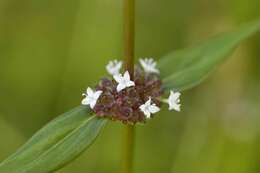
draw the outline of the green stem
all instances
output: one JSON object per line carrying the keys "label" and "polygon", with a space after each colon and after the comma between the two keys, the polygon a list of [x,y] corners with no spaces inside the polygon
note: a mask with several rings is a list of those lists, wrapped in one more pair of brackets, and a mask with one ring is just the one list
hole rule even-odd
{"label": "green stem", "polygon": [[135,35],[135,0],[124,0],[124,55],[125,69],[128,70],[131,75],[132,79],[133,78],[134,68],[134,49],[135,43],[134,45]]}
{"label": "green stem", "polygon": [[[123,5],[124,17],[124,60],[125,71],[126,69],[130,74],[132,80],[134,76],[134,49],[135,43],[134,45],[135,39],[135,0],[122,0],[124,1]],[[131,173],[133,172],[134,142],[135,131],[134,130],[134,125],[126,125],[123,133],[124,137],[122,163],[122,173]]]}
{"label": "green stem", "polygon": [[122,173],[132,173],[133,171],[133,165],[134,141],[135,132],[134,129],[135,127],[132,125],[126,125],[124,131],[123,136],[124,134],[124,140],[123,145],[124,143],[123,150],[123,156],[122,165],[123,163],[122,168]]}

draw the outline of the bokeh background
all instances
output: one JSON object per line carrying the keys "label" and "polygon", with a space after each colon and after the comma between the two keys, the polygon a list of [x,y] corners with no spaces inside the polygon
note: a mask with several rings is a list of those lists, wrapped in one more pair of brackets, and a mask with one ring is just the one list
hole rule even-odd
{"label": "bokeh background", "polygon": [[[58,115],[78,105],[82,99],[81,94],[87,86],[94,85],[102,76],[106,75],[105,66],[110,59],[122,58],[122,0],[0,0],[0,142],[0,161],[5,158],[19,147],[34,133],[46,123]],[[137,132],[135,156],[135,173],[191,173],[260,173],[260,89],[260,32],[242,44],[234,53],[232,57],[199,86],[183,93],[182,99],[183,109],[181,113],[163,111],[145,125],[137,127]],[[154,57],[158,59],[167,53],[173,50],[196,45],[218,33],[232,30],[242,24],[253,20],[260,19],[260,0],[137,0],[136,23],[136,57]],[[106,127],[93,146],[77,159],[57,173],[110,173],[120,172],[120,158],[122,138],[122,124],[115,122],[110,122]]]}

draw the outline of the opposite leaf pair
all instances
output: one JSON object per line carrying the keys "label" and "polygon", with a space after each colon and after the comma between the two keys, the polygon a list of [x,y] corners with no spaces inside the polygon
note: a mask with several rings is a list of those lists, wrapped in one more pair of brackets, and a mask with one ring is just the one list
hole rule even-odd
{"label": "opposite leaf pair", "polygon": [[[89,108],[85,106],[80,106],[61,115],[50,122],[36,133],[33,137],[16,152],[0,163],[0,173],[19,173],[23,172],[30,173],[37,173],[35,172],[46,173],[53,172],[63,167],[73,160],[93,143],[102,128],[107,123],[106,119],[100,118],[93,116]],[[173,88],[180,90],[185,90],[198,85],[201,81],[207,77],[209,73],[219,65],[242,41],[260,30],[260,22],[256,21],[242,27],[236,31],[216,37],[194,48],[186,49],[173,52],[160,59],[158,64],[162,78],[164,89]],[[134,106],[133,102],[140,104],[135,97],[152,94],[151,100],[157,105],[156,95],[161,95],[160,90],[161,83],[157,76],[140,73],[134,78],[135,86],[135,90],[131,87],[117,93],[116,89],[117,83],[108,79],[104,79],[97,85],[96,90],[103,91],[101,95],[92,93],[94,98],[98,97],[93,107],[94,111],[98,112],[97,116],[101,116],[110,111],[111,113],[116,112],[112,117],[124,119],[125,117],[120,117],[119,113],[123,108],[127,112],[135,111],[135,109],[123,106],[130,105]],[[111,105],[115,104],[111,94],[115,94],[122,99],[117,100],[116,105],[123,105],[121,109],[110,109],[109,101]],[[178,101],[179,94],[173,93],[168,100],[174,100]],[[133,120],[143,117],[139,115],[139,110],[137,106],[138,111],[136,115],[127,119]],[[137,92],[145,86],[146,94]],[[136,68],[136,73],[140,72],[140,68]],[[106,104],[101,104],[103,102]]]}

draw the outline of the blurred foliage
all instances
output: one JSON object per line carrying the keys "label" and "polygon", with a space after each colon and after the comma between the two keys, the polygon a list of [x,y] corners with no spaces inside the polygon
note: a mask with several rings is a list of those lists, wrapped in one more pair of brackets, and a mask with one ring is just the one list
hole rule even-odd
{"label": "blurred foliage", "polygon": [[[0,144],[0,159],[2,160],[17,149],[21,145],[38,129],[59,114],[79,104],[81,99],[81,94],[87,86],[94,85],[96,81],[106,74],[104,67],[109,59],[122,58],[122,2],[118,0],[53,0],[40,1],[28,0],[0,0],[0,134],[3,140]],[[260,33],[242,45],[228,62],[223,66],[208,80],[198,87],[190,91],[183,93],[183,111],[179,113],[170,113],[162,112],[144,126],[137,126],[137,133],[135,159],[135,169],[137,173],[146,172],[211,173],[217,172],[226,173],[256,173],[260,171],[259,160],[260,162],[260,117],[259,68],[260,61],[259,56]],[[260,18],[260,4],[258,0],[232,0],[228,1],[220,0],[211,1],[207,0],[165,0],[161,1],[153,0],[142,0],[137,2],[136,47],[136,57],[152,56],[158,58],[164,55],[171,50],[194,45],[220,32],[231,30],[240,24]],[[74,162],[58,172],[63,173],[80,172],[120,172],[121,136],[122,124],[111,121],[96,142],[89,150]]]}

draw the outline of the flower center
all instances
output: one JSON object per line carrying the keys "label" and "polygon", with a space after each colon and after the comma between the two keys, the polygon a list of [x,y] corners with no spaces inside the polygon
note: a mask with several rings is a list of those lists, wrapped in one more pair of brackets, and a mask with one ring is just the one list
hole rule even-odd
{"label": "flower center", "polygon": [[[137,67],[134,74],[134,80],[135,86],[126,88],[117,93],[117,89],[116,91],[117,84],[115,80],[106,78],[102,79],[96,87],[96,90],[100,90],[103,91],[94,108],[93,109],[97,116],[101,117],[105,117],[109,118],[113,120],[117,120],[121,121],[125,123],[133,124],[139,122],[145,122],[146,118],[144,114],[139,107],[143,104],[151,97],[152,102],[159,106],[160,104],[159,97],[163,94],[161,82],[158,75],[153,73],[144,73],[141,69]],[[127,81],[122,79],[122,84],[127,85]],[[150,108],[146,107],[145,109],[147,110]]]}

